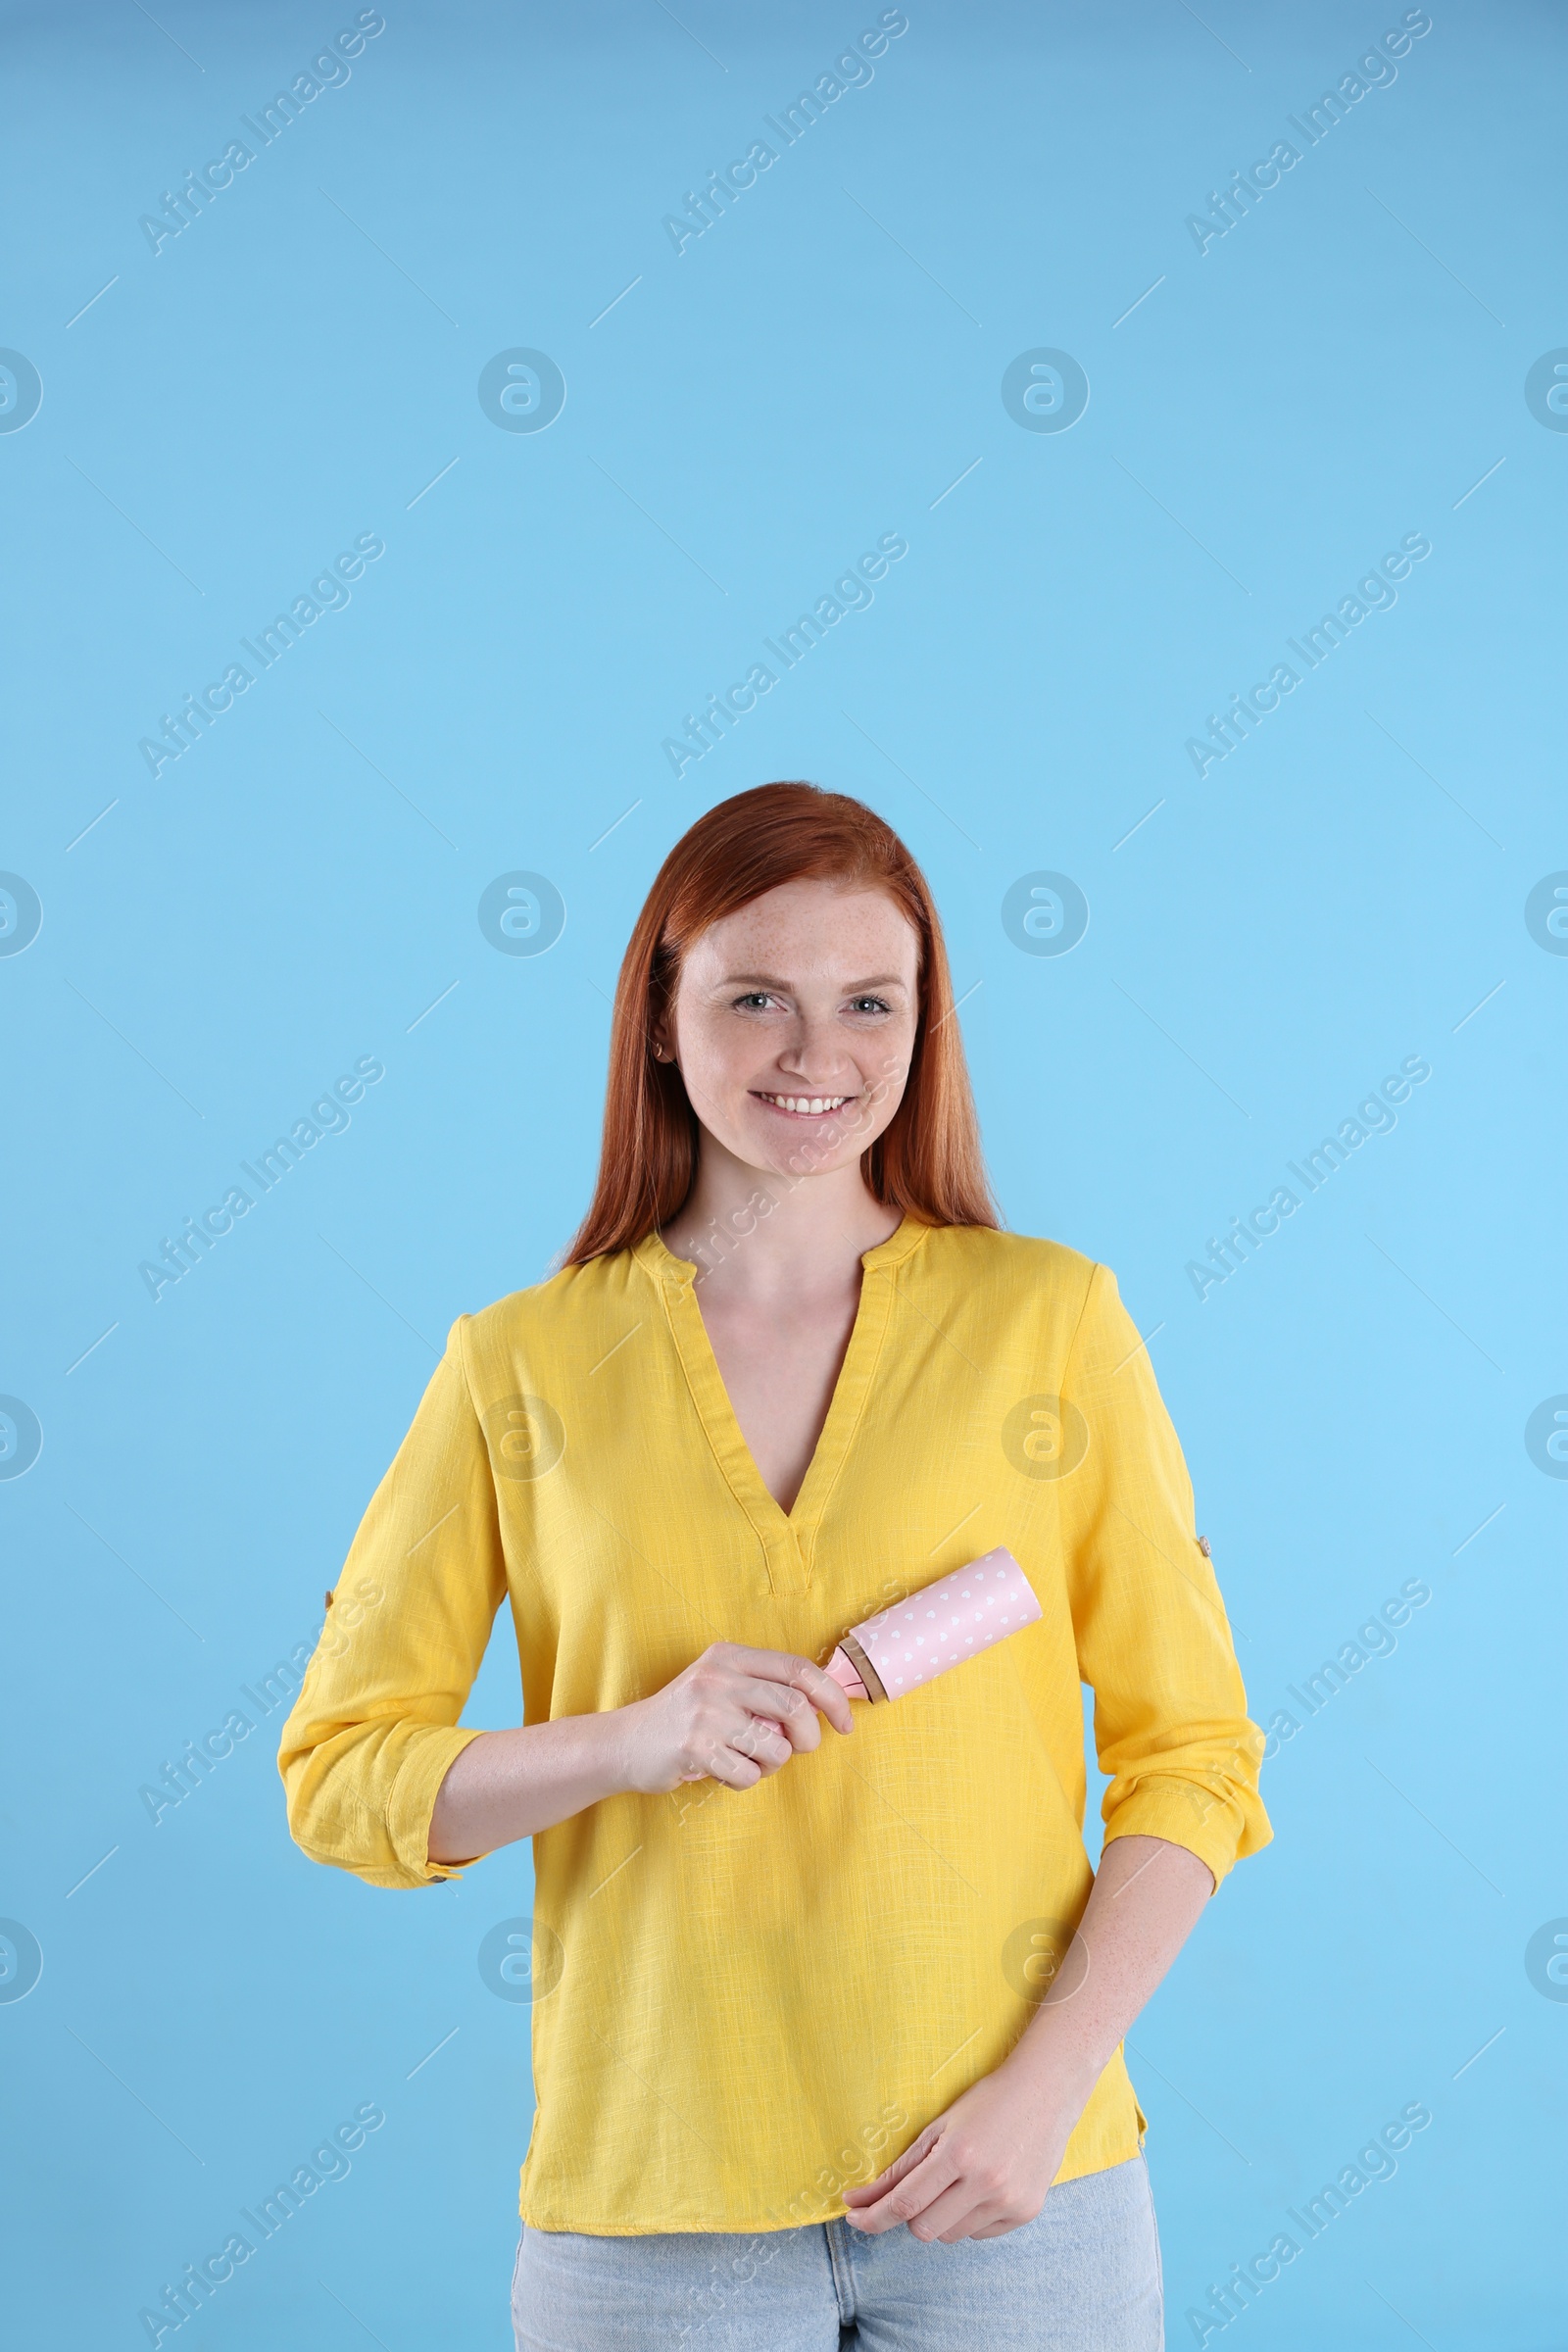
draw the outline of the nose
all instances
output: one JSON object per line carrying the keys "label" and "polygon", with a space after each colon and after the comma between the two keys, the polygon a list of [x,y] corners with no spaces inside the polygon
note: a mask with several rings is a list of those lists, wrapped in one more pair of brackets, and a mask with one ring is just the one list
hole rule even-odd
{"label": "nose", "polygon": [[802,1014],[793,1035],[779,1047],[776,1060],[781,1073],[817,1093],[848,1094],[858,1093],[858,1078],[830,1023],[821,1023]]}

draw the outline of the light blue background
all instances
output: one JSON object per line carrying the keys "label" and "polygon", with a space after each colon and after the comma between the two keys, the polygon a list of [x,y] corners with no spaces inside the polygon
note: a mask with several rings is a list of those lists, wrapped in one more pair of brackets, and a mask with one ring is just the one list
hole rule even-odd
{"label": "light blue background", "polygon": [[[1170,2330],[1408,2101],[1434,2124],[1236,2323],[1255,2348],[1560,2344],[1560,2077],[1568,2012],[1526,1978],[1529,1936],[1568,1908],[1560,1839],[1562,1486],[1526,1455],[1527,1415],[1567,1385],[1556,1110],[1567,965],[1526,933],[1526,893],[1567,860],[1559,715],[1567,442],[1527,411],[1526,368],[1568,337],[1561,282],[1561,14],[1446,3],[1397,72],[1201,257],[1183,222],[1404,13],[1357,6],[910,6],[908,32],[717,224],[677,258],[660,220],[828,65],[877,8],[394,6],[354,69],[155,259],[136,221],[354,18],[354,9],[128,4],[9,12],[12,260],[1,336],[42,371],[42,410],[0,447],[8,523],[5,866],[41,895],[42,933],[1,967],[10,1152],[1,1385],[40,1417],[43,1454],[0,1494],[8,1667],[4,1911],[42,1943],[42,1980],[0,2017],[13,2096],[8,2320],[16,2340],[105,2351],[361,2101],[387,2123],[186,2329],[216,2348],[500,2345],[530,2099],[526,2009],[492,1998],[474,1965],[484,1932],[530,1905],[525,1849],[416,1898],[315,1868],[286,1840],[274,1716],[155,1829],[136,1791],[304,1639],[457,1314],[540,1278],[587,1200],[616,961],[660,857],[702,808],[771,776],[805,776],[870,800],[923,859],[943,907],[992,1166],[1009,1219],[1114,1267],[1182,1435],[1260,1719],[1410,1578],[1434,1597],[1267,1768],[1276,1843],[1236,1873],[1132,2039],[1163,2229]],[[910,553],[723,744],[676,781],[660,744],[885,531]],[[364,531],[387,544],[352,594],[155,782],[136,745]],[[136,1269],[361,1055],[386,1078],[196,1270],[153,1303]],[[1433,1076],[1244,1269],[1200,1303],[1183,1267],[1409,1054]],[[1203,782],[1182,746],[1410,531],[1432,556]],[[1001,928],[1003,894],[1033,868],[1071,874],[1091,904],[1088,936],[1061,959],[1020,955]],[[514,867],[550,876],[568,912],[549,955],[499,956],[475,921],[485,884]],[[1093,388],[1070,432],[1022,432],[1001,405],[1004,368],[1036,345],[1070,351]],[[543,348],[568,386],[548,432],[495,430],[474,388],[494,353]],[[468,1719],[515,1719],[515,1664],[496,1645]]]}

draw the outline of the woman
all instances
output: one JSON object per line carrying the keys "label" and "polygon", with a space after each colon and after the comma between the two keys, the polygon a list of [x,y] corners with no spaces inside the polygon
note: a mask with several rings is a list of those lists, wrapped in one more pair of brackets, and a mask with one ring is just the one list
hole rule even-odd
{"label": "woman", "polygon": [[[389,1887],[427,1885],[524,1836],[534,1838],[534,2124],[522,2176],[514,2319],[521,2352],[603,2352],[694,2338],[764,2352],[839,2346],[1151,2352],[1162,2342],[1157,2241],[1122,2039],[1233,1860],[1267,1841],[1252,1726],[1179,1447],[1112,1276],[1065,1247],[1000,1232],[983,1169],[942,937],[926,881],[892,830],[855,800],[780,782],[710,809],[666,858],[631,939],[615,999],[599,1188],[562,1272],[452,1326],[447,1352],[358,1534],[280,1753],[293,1834],[308,1852]],[[892,1704],[855,1709],[822,1666],[842,1631],[999,1544],[1015,1554],[1042,1605],[1040,1621]],[[521,1657],[523,1728],[458,1728],[501,1600],[510,1599]],[[1087,1859],[1081,1681],[1094,1686],[1106,1840],[1098,1876]]]}

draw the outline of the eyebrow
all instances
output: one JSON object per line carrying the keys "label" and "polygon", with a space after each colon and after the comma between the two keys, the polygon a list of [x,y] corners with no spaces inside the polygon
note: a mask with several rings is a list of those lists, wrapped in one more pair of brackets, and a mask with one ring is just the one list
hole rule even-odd
{"label": "eyebrow", "polygon": [[[739,986],[762,987],[788,993],[791,983],[776,976],[762,973],[735,973],[725,977],[718,985],[724,988]],[[900,974],[888,974],[865,979],[849,984],[843,993],[858,994],[870,990],[894,987],[903,988],[907,985]]]}

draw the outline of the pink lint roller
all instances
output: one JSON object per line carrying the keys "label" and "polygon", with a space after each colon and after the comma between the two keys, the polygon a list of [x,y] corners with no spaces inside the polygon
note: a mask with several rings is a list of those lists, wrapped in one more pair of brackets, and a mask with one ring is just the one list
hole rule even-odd
{"label": "pink lint roller", "polygon": [[894,1700],[1042,1618],[1042,1606],[1017,1561],[1005,1547],[998,1547],[964,1567],[949,1574],[843,1635],[824,1670],[853,1697],[878,1703]]}
{"label": "pink lint roller", "polygon": [[[882,1703],[897,1698],[1041,1619],[1042,1607],[1019,1564],[1005,1547],[998,1547],[972,1563],[942,1578],[846,1633],[824,1668],[851,1698]],[[681,1776],[684,1784],[709,1777],[700,1771]]]}

